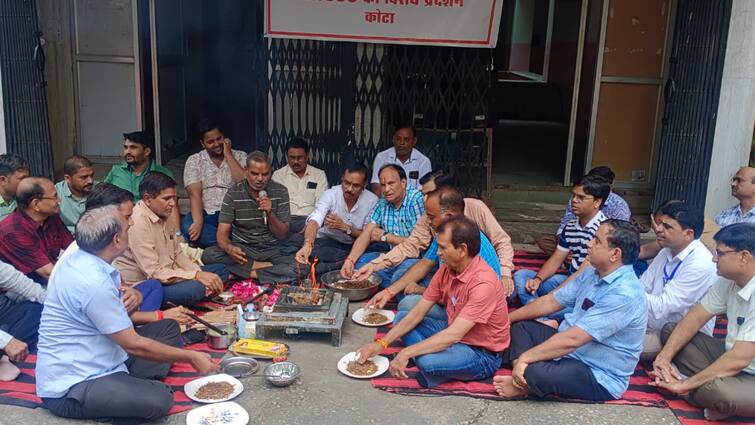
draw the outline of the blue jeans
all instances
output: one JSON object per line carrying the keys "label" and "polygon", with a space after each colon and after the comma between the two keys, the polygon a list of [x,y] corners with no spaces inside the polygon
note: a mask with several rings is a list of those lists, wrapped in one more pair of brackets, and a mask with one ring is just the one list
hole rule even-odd
{"label": "blue jeans", "polygon": [[189,227],[193,224],[193,218],[191,213],[184,215],[181,222],[181,232],[185,240],[191,244],[195,244],[202,248],[213,246],[217,244],[216,236],[219,218],[219,211],[213,214],[208,214],[203,210],[203,225],[201,233],[198,240],[194,241],[190,240],[188,232]]}
{"label": "blue jeans", "polygon": [[[556,274],[547,279],[542,281],[537,291],[533,294],[529,293],[525,288],[527,280],[534,278],[537,272],[525,269],[515,272],[513,278],[517,295],[523,305],[529,304],[541,296],[546,295],[551,292],[568,278],[568,275]],[[562,320],[567,310],[565,309],[548,316],[552,319]]]}
{"label": "blue jeans", "polygon": [[159,310],[162,306],[164,295],[164,290],[162,285],[157,279],[151,279],[134,286],[134,289],[138,290],[143,296],[143,300],[139,308],[139,311],[151,312]]}
{"label": "blue jeans", "polygon": [[[191,306],[202,300],[205,296],[206,287],[202,283],[197,280],[189,280],[168,285],[163,285],[164,295],[164,302],[170,302],[177,305]],[[229,271],[226,265],[222,264],[209,264],[202,267],[202,271],[211,272],[217,274],[224,283],[228,279]]]}
{"label": "blue jeans", "polygon": [[[30,301],[15,302],[9,298],[4,294],[0,294],[0,329],[17,339],[30,345],[36,344],[38,337],[38,332],[43,305],[39,303]],[[4,353],[0,349],[0,356]]]}
{"label": "blue jeans", "polygon": [[[405,274],[406,271],[419,260],[417,259],[406,259],[399,265],[378,271],[376,275],[382,279],[380,287],[385,288],[389,286]],[[369,252],[362,255],[356,263],[355,266],[355,270],[357,270],[371,261],[377,258],[382,253],[378,252]]]}
{"label": "blue jeans", "polygon": [[[398,304],[397,311],[407,313],[413,309],[422,298],[422,295],[406,295]],[[447,320],[447,314],[445,308],[437,304],[435,304],[426,315],[425,317],[437,320]]]}
{"label": "blue jeans", "polygon": [[[420,371],[417,377],[418,382],[424,387],[431,388],[450,380],[472,381],[485,379],[491,377],[500,367],[502,358],[484,350],[461,343],[456,343],[443,351],[421,355],[415,358],[415,363]],[[425,317],[419,325],[402,337],[402,340],[406,346],[414,345],[446,329],[448,325],[446,320],[439,320]],[[407,313],[399,311],[393,323],[397,323],[405,317]]]}

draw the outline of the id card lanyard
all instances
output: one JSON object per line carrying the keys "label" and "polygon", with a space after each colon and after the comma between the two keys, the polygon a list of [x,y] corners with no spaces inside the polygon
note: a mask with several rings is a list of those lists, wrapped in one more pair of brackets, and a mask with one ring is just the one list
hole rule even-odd
{"label": "id card lanyard", "polygon": [[694,253],[694,248],[690,253],[673,268],[670,274],[667,271],[667,267],[670,261],[671,260],[667,259],[663,267],[663,282],[664,286],[670,281],[672,280],[680,267],[682,265],[683,261]]}

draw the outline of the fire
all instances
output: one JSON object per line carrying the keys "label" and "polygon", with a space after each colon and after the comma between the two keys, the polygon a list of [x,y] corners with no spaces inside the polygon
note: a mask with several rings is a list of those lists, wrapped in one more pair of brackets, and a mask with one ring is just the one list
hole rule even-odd
{"label": "fire", "polygon": [[314,257],[310,267],[309,280],[310,280],[311,288],[313,292],[319,290],[320,286],[316,279],[316,275],[315,268],[319,261],[319,257]]}

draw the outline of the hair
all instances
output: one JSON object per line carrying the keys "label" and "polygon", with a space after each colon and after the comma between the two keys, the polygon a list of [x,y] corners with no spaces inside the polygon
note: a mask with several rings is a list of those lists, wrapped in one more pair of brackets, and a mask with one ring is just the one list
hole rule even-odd
{"label": "hair", "polygon": [[102,251],[112,243],[113,238],[123,230],[123,224],[117,211],[117,206],[113,205],[108,205],[91,209],[84,212],[79,219],[75,227],[75,239],[79,248],[91,254],[96,254]]}
{"label": "hair", "polygon": [[124,140],[129,140],[135,143],[141,144],[145,148],[150,148],[154,153],[154,139],[150,133],[143,131],[135,131],[137,132],[124,133],[123,136]]}
{"label": "hair", "polygon": [[610,183],[605,178],[595,175],[588,174],[588,175],[582,177],[574,186],[581,186],[585,193],[592,196],[597,199],[600,199],[600,207],[602,207],[610,193]]}
{"label": "hair", "polygon": [[176,183],[174,179],[163,173],[157,171],[153,171],[146,174],[139,186],[139,193],[143,198],[145,194],[153,198],[157,197],[161,192],[167,189],[176,187]]}
{"label": "hair", "polygon": [[437,197],[440,205],[441,212],[452,212],[460,215],[464,215],[465,204],[463,196],[461,193],[452,187],[446,187],[439,188],[433,191],[428,194],[428,199]]}
{"label": "hair", "polygon": [[607,225],[611,228],[607,242],[610,248],[619,248],[622,253],[622,263],[625,265],[633,264],[638,258],[640,249],[640,238],[639,233],[633,225],[627,221],[615,219],[609,219],[601,223]]}
{"label": "hair", "polygon": [[91,168],[92,164],[90,160],[84,156],[78,155],[73,155],[67,159],[64,163],[63,170],[64,175],[72,176],[76,174],[80,169],[85,168]]}
{"label": "hair", "polygon": [[359,173],[363,175],[365,182],[370,177],[370,173],[368,168],[363,163],[359,162],[348,163],[344,168],[344,173]]}
{"label": "hair", "polygon": [[755,256],[755,224],[743,222],[741,223],[736,223],[722,228],[713,237],[716,242],[727,246],[739,251],[748,251],[751,255]]}
{"label": "hair", "polygon": [[406,180],[407,178],[406,172],[403,167],[400,166],[396,164],[389,163],[384,165],[379,169],[378,176],[380,176],[384,170],[388,169],[392,169],[396,171],[398,174],[400,178],[400,180]]}
{"label": "hair", "polygon": [[286,145],[286,151],[287,153],[289,149],[303,149],[308,155],[310,149],[308,144],[307,141],[301,138],[291,138]]}
{"label": "hair", "polygon": [[677,221],[683,230],[692,229],[696,239],[700,237],[702,234],[704,226],[704,215],[698,210],[694,210],[685,202],[679,201],[677,202],[670,202],[659,209],[660,214],[665,215]]}
{"label": "hair", "polygon": [[466,244],[469,257],[473,257],[479,254],[481,242],[480,237],[480,230],[476,223],[469,219],[463,216],[453,218],[445,222],[439,227],[438,234],[444,233],[446,228],[450,229],[451,235],[451,243],[456,249],[462,244]]}
{"label": "hair", "polygon": [[264,163],[270,165],[270,161],[268,156],[266,153],[257,150],[257,151],[250,152],[247,158],[247,167],[251,162]]}
{"label": "hair", "polygon": [[395,135],[395,133],[402,129],[410,129],[412,132],[413,136],[416,136],[416,132],[415,128],[411,122],[410,121],[406,121],[404,122],[399,122],[395,125],[393,134]]}
{"label": "hair", "polygon": [[132,202],[133,198],[132,193],[111,183],[102,182],[95,186],[87,197],[85,204],[85,210],[90,210],[96,208],[113,205],[118,206],[125,202]]}
{"label": "hair", "polygon": [[46,181],[52,184],[53,183],[46,178],[42,177],[28,177],[17,189],[16,196],[16,200],[19,207],[24,208],[28,208],[33,200],[44,198],[44,188],[42,184]]}
{"label": "hair", "polygon": [[420,185],[423,185],[431,181],[435,183],[436,190],[445,187],[455,187],[455,180],[453,176],[445,173],[443,170],[435,170],[437,171],[430,172],[421,177],[419,181]]}
{"label": "hair", "polygon": [[19,170],[29,170],[29,164],[26,160],[19,156],[14,154],[2,154],[0,157],[0,176],[8,176]]}
{"label": "hair", "polygon": [[653,211],[653,215],[656,216],[662,214],[662,210],[667,207],[674,204],[683,203],[683,201],[674,199],[670,199],[663,202]]}
{"label": "hair", "polygon": [[208,132],[215,129],[221,131],[220,126],[214,121],[208,118],[202,118],[197,122],[196,130],[200,140],[203,139],[204,135]]}
{"label": "hair", "polygon": [[615,174],[612,169],[606,166],[597,166],[590,170],[586,175],[593,175],[602,177],[608,181],[609,185],[613,183],[615,178]]}

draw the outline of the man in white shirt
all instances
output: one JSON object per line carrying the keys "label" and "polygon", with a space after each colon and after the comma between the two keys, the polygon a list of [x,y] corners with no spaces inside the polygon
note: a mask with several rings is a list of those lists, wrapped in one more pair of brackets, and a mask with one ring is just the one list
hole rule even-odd
{"label": "man in white shirt", "polygon": [[198,132],[203,150],[190,156],[186,162],[184,172],[184,184],[188,193],[191,207],[190,212],[183,217],[181,224],[181,231],[185,239],[203,248],[213,246],[217,243],[216,237],[220,208],[227,189],[235,183],[243,180],[245,175],[246,152],[231,149],[231,140],[227,138],[216,124],[208,120],[201,120],[198,126]]}
{"label": "man in white shirt", "polygon": [[402,166],[406,172],[407,178],[407,186],[412,187],[417,190],[421,190],[420,178],[433,171],[430,159],[414,148],[417,142],[416,134],[413,127],[407,124],[397,126],[393,139],[394,146],[377,154],[374,160],[370,190],[379,197],[381,196],[381,189],[378,172],[387,164],[396,164]]}
{"label": "man in white shirt", "polygon": [[[648,324],[641,357],[641,361],[652,361],[662,349],[660,336],[663,326],[667,323],[680,321],[693,305],[699,302],[716,279],[716,268],[709,250],[702,243],[699,238],[703,230],[704,223],[702,213],[692,210],[684,201],[666,203],[657,213],[657,241],[663,248],[640,279],[645,289],[648,307]],[[701,329],[705,334],[712,335],[714,321],[710,321]]]}
{"label": "man in white shirt", "polygon": [[291,216],[289,233],[296,234],[302,231],[309,215],[314,211],[316,203],[328,188],[328,183],[325,171],[309,165],[309,147],[306,141],[300,138],[294,138],[289,141],[286,148],[287,165],[275,171],[272,176],[272,180],[286,187],[289,193]]}
{"label": "man in white shirt", "polygon": [[304,243],[296,254],[295,260],[301,264],[308,264],[311,257],[318,257],[317,273],[322,273],[340,268],[342,263],[350,251],[354,241],[361,233],[363,228],[369,223],[370,214],[378,200],[377,196],[370,192],[365,190],[369,175],[368,169],[361,163],[346,166],[342,177],[341,184],[328,189],[318,201],[314,211],[308,216],[304,234]]}

